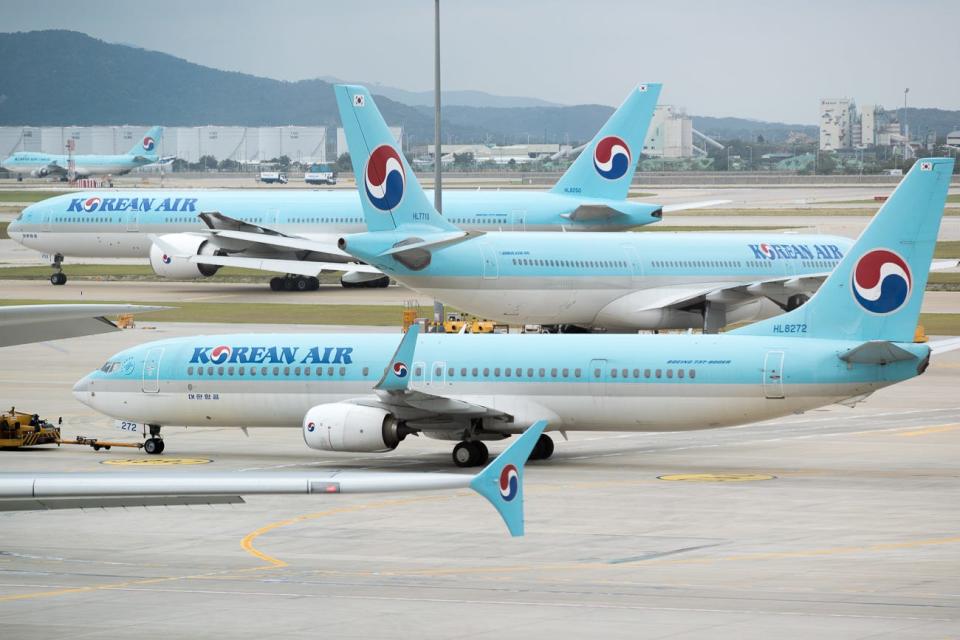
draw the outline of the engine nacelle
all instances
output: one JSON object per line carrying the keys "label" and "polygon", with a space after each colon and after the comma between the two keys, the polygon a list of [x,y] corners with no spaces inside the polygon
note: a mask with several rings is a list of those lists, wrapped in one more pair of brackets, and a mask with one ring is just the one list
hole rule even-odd
{"label": "engine nacelle", "polygon": [[31,176],[40,178],[45,177],[49,174],[49,170],[45,167],[41,167],[31,171]]}
{"label": "engine nacelle", "polygon": [[311,448],[329,451],[350,452],[384,452],[394,450],[405,435],[392,414],[385,410],[348,403],[329,403],[315,406],[307,412],[303,421],[303,433],[306,444]]}
{"label": "engine nacelle", "polygon": [[390,282],[390,277],[379,273],[370,273],[354,271],[350,271],[345,273],[341,278],[341,285],[345,288],[379,288],[388,287]]}
{"label": "engine nacelle", "polygon": [[159,238],[164,244],[177,249],[177,256],[170,256],[156,244],[152,245],[150,251],[150,264],[156,274],[163,277],[176,278],[197,278],[213,276],[219,269],[219,265],[204,265],[191,262],[184,256],[205,255],[216,255],[216,248],[211,245],[208,238],[199,235],[186,233],[164,235]]}

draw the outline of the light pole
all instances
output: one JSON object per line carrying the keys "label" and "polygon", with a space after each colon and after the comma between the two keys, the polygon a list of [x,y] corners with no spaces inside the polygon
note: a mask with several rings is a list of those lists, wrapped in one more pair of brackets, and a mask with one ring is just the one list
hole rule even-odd
{"label": "light pole", "polygon": [[440,0],[435,0],[435,122],[434,187],[434,205],[437,212],[442,214],[441,153],[441,88],[440,65]]}
{"label": "light pole", "polygon": [[903,149],[903,165],[906,166],[907,157],[907,147],[909,139],[909,134],[906,120],[907,100],[907,95],[909,91],[909,88],[904,88],[904,103],[902,119],[904,140]]}

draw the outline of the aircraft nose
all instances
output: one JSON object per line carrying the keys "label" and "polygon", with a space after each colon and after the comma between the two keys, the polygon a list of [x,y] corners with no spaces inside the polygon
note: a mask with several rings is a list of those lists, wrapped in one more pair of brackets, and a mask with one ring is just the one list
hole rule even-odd
{"label": "aircraft nose", "polygon": [[75,383],[72,390],[74,396],[77,400],[86,405],[92,407],[92,402],[94,395],[93,386],[95,385],[90,373]]}

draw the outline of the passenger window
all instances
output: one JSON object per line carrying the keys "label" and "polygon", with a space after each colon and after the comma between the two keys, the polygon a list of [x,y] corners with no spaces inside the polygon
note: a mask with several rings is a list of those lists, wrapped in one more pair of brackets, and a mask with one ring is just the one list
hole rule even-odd
{"label": "passenger window", "polygon": [[273,366],[273,375],[275,376],[279,376],[280,368],[275,366],[274,368]]}
{"label": "passenger window", "polygon": [[690,369],[689,372],[689,377],[690,379],[694,379],[696,376],[696,372],[694,369]]}
{"label": "passenger window", "polygon": [[478,375],[478,368],[474,367],[471,371],[471,375],[474,377],[477,377]]}
{"label": "passenger window", "polygon": [[208,376],[212,376],[214,372],[214,367],[210,366],[207,369],[207,374]]}
{"label": "passenger window", "polygon": [[323,372],[323,368],[321,367],[317,367],[316,370],[316,376],[318,377],[322,377]]}
{"label": "passenger window", "polygon": [[662,377],[662,370],[660,369],[656,369],[655,373],[655,377],[659,379],[660,378]]}
{"label": "passenger window", "polygon": [[234,374],[234,367],[229,367],[227,371],[227,372],[229,376],[233,376]]}
{"label": "passenger window", "polygon": [[244,366],[240,366],[238,372],[240,376],[244,376],[245,374],[245,368]]}
{"label": "passenger window", "polygon": [[419,377],[422,376],[423,371],[421,367],[417,366],[415,370],[415,376]]}
{"label": "passenger window", "polygon": [[532,368],[528,368],[527,371],[527,377],[532,378],[534,374],[534,370]]}
{"label": "passenger window", "polygon": [[569,377],[569,370],[568,368],[564,368],[563,370],[562,368],[562,377],[565,378]]}
{"label": "passenger window", "polygon": [[594,371],[594,377],[598,379],[601,377],[601,370],[598,368],[597,367]]}
{"label": "passenger window", "polygon": [[333,377],[334,373],[334,367],[330,366],[327,370],[327,374],[329,377]]}
{"label": "passenger window", "polygon": [[506,377],[511,377],[512,372],[511,368],[505,368],[504,372]]}
{"label": "passenger window", "polygon": [[[304,367],[303,372],[305,376],[310,376],[311,374],[311,368],[309,367]],[[366,368],[363,370],[365,371],[364,375],[366,375]]]}
{"label": "passenger window", "polygon": [[435,377],[440,377],[442,374],[442,367],[435,367],[434,374]]}
{"label": "passenger window", "polygon": [[521,377],[522,375],[522,370],[521,368],[517,368],[516,367],[515,372],[516,377]]}
{"label": "passenger window", "polygon": [[449,377],[453,377],[455,374],[455,370],[453,367],[449,367],[451,368],[448,368],[448,375]]}
{"label": "passenger window", "polygon": [[464,377],[464,379],[467,375],[467,369],[464,367],[462,367],[460,373],[461,377]]}
{"label": "passenger window", "polygon": [[266,376],[268,373],[268,368],[266,367],[262,367],[261,370],[261,375]]}
{"label": "passenger window", "polygon": [[633,369],[633,378],[637,379],[641,376],[640,375],[639,369]]}
{"label": "passenger window", "polygon": [[544,368],[540,368],[538,372],[539,377],[541,377],[541,378],[545,376],[545,370]]}
{"label": "passenger window", "polygon": [[203,374],[203,369],[202,367],[198,367],[197,370],[197,375],[202,376]]}
{"label": "passenger window", "polygon": [[628,370],[624,368],[621,372],[622,378],[626,379],[628,376]]}
{"label": "passenger window", "polygon": [[499,377],[500,375],[500,369],[499,367],[494,369],[494,375],[495,377]]}
{"label": "passenger window", "polygon": [[611,368],[610,374],[611,378],[617,378],[617,371],[614,367],[612,370]]}
{"label": "passenger window", "polygon": [[489,377],[489,368],[484,368],[483,371],[483,376],[485,377]]}
{"label": "passenger window", "polygon": [[285,376],[289,376],[290,374],[290,367],[284,367],[283,375]]}
{"label": "passenger window", "polygon": [[551,377],[556,378],[557,376],[557,370],[556,368],[552,368],[551,371]]}
{"label": "passenger window", "polygon": [[677,377],[683,379],[685,375],[685,371],[682,369],[678,369],[677,375],[679,376]]}
{"label": "passenger window", "polygon": [[251,367],[250,371],[250,375],[252,376],[256,376],[257,375],[257,371],[255,367]]}
{"label": "passenger window", "polygon": [[672,379],[673,377],[673,371],[672,369],[668,369],[667,368],[666,373],[667,378]]}
{"label": "passenger window", "polygon": [[580,378],[581,376],[581,370],[580,368],[576,368],[574,371],[574,375],[576,378]]}
{"label": "passenger window", "polygon": [[296,376],[300,376],[301,374],[301,369],[300,367],[296,367],[294,370],[294,375]]}
{"label": "passenger window", "polygon": [[340,367],[339,371],[339,375],[342,377],[345,376],[346,372],[346,371],[345,367]]}
{"label": "passenger window", "polygon": [[193,375],[194,371],[194,369],[191,365],[187,370],[188,375]]}

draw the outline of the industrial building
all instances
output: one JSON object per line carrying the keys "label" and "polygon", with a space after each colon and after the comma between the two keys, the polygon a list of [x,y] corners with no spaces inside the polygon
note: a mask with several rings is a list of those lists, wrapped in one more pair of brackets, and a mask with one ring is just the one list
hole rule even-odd
{"label": "industrial building", "polygon": [[820,99],[820,133],[819,150],[824,151],[838,151],[902,145],[906,139],[901,130],[901,124],[894,113],[888,112],[880,105],[864,105],[859,111],[853,99],[844,98],[840,99]]}

